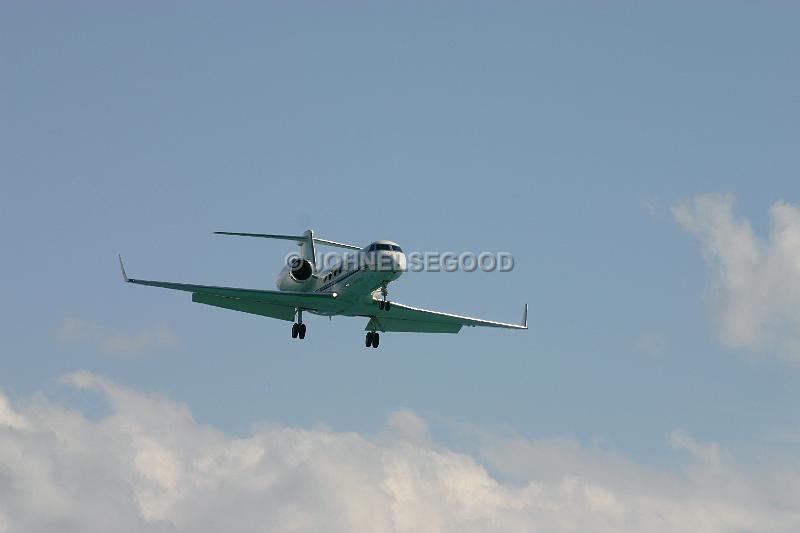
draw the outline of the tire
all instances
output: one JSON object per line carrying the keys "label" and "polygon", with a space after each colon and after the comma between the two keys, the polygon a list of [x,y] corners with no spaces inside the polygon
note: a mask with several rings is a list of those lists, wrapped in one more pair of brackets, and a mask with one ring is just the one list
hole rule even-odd
{"label": "tire", "polygon": [[384,307],[385,305],[383,300],[379,301],[379,308],[380,310],[384,310]]}
{"label": "tire", "polygon": [[367,332],[366,336],[365,345],[366,347],[370,347],[372,345],[373,339],[373,332]]}
{"label": "tire", "polygon": [[304,339],[305,338],[306,330],[306,325],[304,324],[300,324],[299,327],[299,331],[298,335],[300,339]]}
{"label": "tire", "polygon": [[292,327],[292,338],[297,338],[299,331],[299,327],[297,323],[294,323]]}
{"label": "tire", "polygon": [[388,301],[386,301],[384,308],[387,311],[389,311],[391,306],[391,303]]}
{"label": "tire", "polygon": [[372,346],[373,348],[377,348],[379,345],[380,338],[378,332],[375,332],[372,338]]}

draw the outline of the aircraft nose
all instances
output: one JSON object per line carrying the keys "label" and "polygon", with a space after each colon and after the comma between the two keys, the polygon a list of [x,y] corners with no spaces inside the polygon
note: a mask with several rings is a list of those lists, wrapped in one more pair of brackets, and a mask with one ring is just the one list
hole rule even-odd
{"label": "aircraft nose", "polygon": [[406,270],[406,258],[404,253],[396,251],[380,251],[377,255],[377,263],[381,269],[394,272],[401,271],[401,272]]}
{"label": "aircraft nose", "polygon": [[395,252],[395,269],[402,272],[406,271],[407,263],[405,254],[401,252]]}

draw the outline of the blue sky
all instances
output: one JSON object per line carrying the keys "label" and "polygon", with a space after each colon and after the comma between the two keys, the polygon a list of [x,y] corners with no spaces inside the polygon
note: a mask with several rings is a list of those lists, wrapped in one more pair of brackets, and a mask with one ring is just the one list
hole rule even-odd
{"label": "blue sky", "polygon": [[[693,203],[700,194],[731,195],[734,221],[747,221],[769,255],[771,206],[800,204],[798,13],[794,6],[735,3],[718,6],[518,4],[215,4],[198,4],[5,4],[0,10],[0,235],[3,243],[0,388],[14,399],[37,393],[98,416],[92,396],[67,389],[57,378],[84,369],[133,390],[155,392],[185,403],[197,419],[235,436],[262,422],[370,433],[397,409],[408,409],[428,420],[437,439],[459,448],[473,445],[457,435],[463,424],[526,438],[561,438],[614,451],[645,465],[676,461],[668,436],[676,430],[723,445],[748,460],[753,449],[791,449],[798,426],[798,359],[770,341],[726,337],[726,252],[713,246],[719,222],[703,209],[726,208],[724,195]],[[465,329],[458,336],[386,334],[378,351],[363,348],[363,320],[310,318],[305,342],[292,341],[286,323],[195,305],[183,294],[122,284],[115,255],[123,252],[130,275],[151,279],[272,288],[286,244],[212,236],[214,230],[293,233],[312,227],[322,237],[361,244],[387,237],[412,250],[510,251],[517,261],[512,273],[409,273],[390,287],[395,301],[498,320],[517,321],[524,302],[530,305],[529,332]],[[797,325],[797,286],[789,244],[787,274],[774,283],[786,289],[788,303],[764,311],[770,320]],[[102,348],[110,337],[131,346],[126,354]],[[768,340],[791,332],[767,329]],[[695,221],[675,215],[682,205]]]}

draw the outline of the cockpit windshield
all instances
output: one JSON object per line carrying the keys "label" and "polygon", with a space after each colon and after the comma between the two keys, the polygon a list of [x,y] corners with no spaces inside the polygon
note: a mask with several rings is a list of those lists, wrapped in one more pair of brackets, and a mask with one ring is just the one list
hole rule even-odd
{"label": "cockpit windshield", "polygon": [[366,252],[383,251],[389,251],[402,252],[402,250],[399,246],[390,244],[382,243],[372,243],[366,250]]}

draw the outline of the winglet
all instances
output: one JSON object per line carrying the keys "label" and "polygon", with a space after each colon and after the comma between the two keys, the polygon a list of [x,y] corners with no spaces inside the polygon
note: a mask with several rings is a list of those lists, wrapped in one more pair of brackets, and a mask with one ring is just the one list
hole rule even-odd
{"label": "winglet", "polygon": [[527,316],[528,314],[528,304],[526,303],[524,307],[523,317],[522,321],[522,325],[526,330],[528,326]]}
{"label": "winglet", "polygon": [[130,281],[126,273],[121,255],[120,253],[118,256],[122,275],[125,282],[129,282]]}

